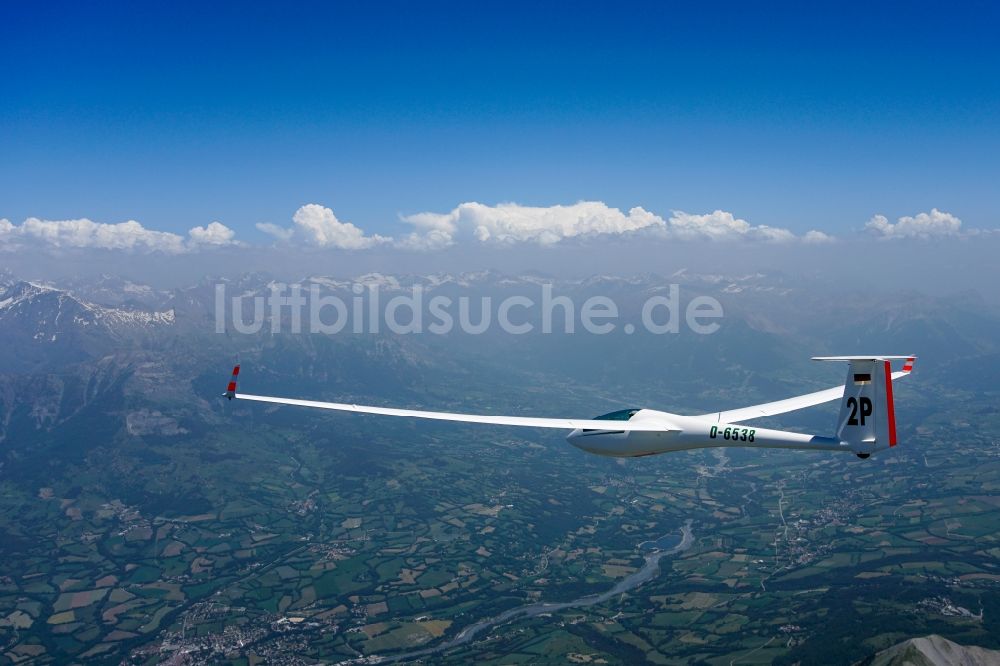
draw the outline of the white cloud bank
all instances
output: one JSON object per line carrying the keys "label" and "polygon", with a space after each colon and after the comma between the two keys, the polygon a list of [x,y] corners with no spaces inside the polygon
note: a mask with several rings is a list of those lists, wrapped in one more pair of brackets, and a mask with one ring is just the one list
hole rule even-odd
{"label": "white cloud bank", "polygon": [[962,234],[962,221],[957,217],[949,213],[934,208],[928,213],[921,213],[915,216],[906,216],[898,218],[897,223],[890,223],[884,215],[875,215],[865,225],[866,230],[882,238],[919,238],[923,239],[940,237],[957,236]]}
{"label": "white cloud bank", "polygon": [[[419,213],[402,217],[403,221],[415,226],[415,231],[397,242],[397,246],[410,249],[436,249],[454,244],[459,238],[470,237],[482,243],[504,245],[531,243],[546,246],[577,237],[610,236],[643,233],[662,238],[685,240],[752,240],[770,242],[786,242],[800,240],[790,230],[763,225],[752,225],[728,212],[719,210],[701,216],[675,210],[667,220],[640,207],[630,208],[627,213],[598,201],[584,201],[571,205],[558,205],[547,207],[532,207],[509,203],[491,206],[475,202],[463,203],[447,213]],[[817,231],[810,231],[800,239],[809,242],[826,242],[833,238]]]}
{"label": "white cloud bank", "polygon": [[148,229],[135,220],[112,224],[95,222],[86,218],[67,220],[45,220],[32,217],[17,226],[6,219],[0,220],[0,249],[14,249],[26,247],[40,247],[52,249],[71,249],[75,248],[157,252],[176,254],[186,252],[205,246],[235,245],[233,230],[218,222],[213,222],[205,227],[198,226],[190,230],[187,238],[174,233]]}
{"label": "white cloud bank", "polygon": [[[413,230],[400,238],[370,234],[351,223],[340,221],[330,208],[317,204],[302,205],[293,215],[291,227],[259,222],[257,228],[284,243],[299,243],[319,248],[357,251],[381,246],[407,250],[435,251],[460,243],[506,246],[528,244],[551,246],[573,239],[631,237],[640,241],[734,241],[819,244],[834,242],[836,238],[817,229],[798,235],[784,228],[752,224],[726,211],[719,210],[699,215],[674,210],[667,219],[637,206],[625,212],[599,201],[583,201],[575,204],[535,207],[509,203],[492,206],[474,202],[463,203],[447,213],[422,212],[401,217]],[[52,250],[82,248],[175,254],[243,244],[235,239],[235,231],[218,221],[189,229],[187,236],[149,229],[134,220],[113,224],[99,223],[85,218],[53,221],[30,217],[19,225],[0,218],[0,250],[39,247]],[[881,238],[910,238],[921,239],[1000,234],[1000,230],[963,229],[960,218],[934,208],[928,213],[901,217],[893,224],[883,215],[872,216],[864,230]]]}
{"label": "white cloud bank", "polygon": [[294,215],[292,228],[285,228],[269,223],[257,223],[256,228],[282,241],[289,241],[298,237],[310,245],[319,247],[351,250],[364,249],[392,241],[391,237],[377,235],[365,235],[362,229],[348,222],[341,222],[330,208],[315,204],[307,204],[299,208]]}
{"label": "white cloud bank", "polygon": [[711,213],[700,215],[686,213],[682,211],[674,211],[668,222],[668,232],[671,237],[687,240],[733,240],[744,239],[771,242],[787,242],[797,240],[796,235],[786,229],[761,225],[754,226],[726,211],[717,210]]}
{"label": "white cloud bank", "polygon": [[418,230],[399,243],[405,247],[432,249],[454,243],[456,238],[467,235],[482,243],[502,244],[531,243],[548,246],[573,237],[605,234],[618,235],[650,227],[663,226],[663,219],[640,208],[633,208],[626,214],[601,202],[582,202],[568,206],[532,207],[509,203],[492,206],[471,202],[461,204],[448,213],[420,213],[402,217],[403,221],[414,225]]}

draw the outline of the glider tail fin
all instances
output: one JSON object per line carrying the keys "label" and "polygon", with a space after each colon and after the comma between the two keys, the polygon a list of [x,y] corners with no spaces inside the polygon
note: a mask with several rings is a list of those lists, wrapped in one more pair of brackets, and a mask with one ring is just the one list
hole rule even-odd
{"label": "glider tail fin", "polygon": [[836,437],[848,444],[859,457],[866,458],[873,452],[897,446],[896,422],[893,395],[893,376],[891,365],[892,359],[905,359],[904,372],[912,371],[914,357],[885,356],[820,357],[815,360],[847,361],[849,366],[837,424]]}

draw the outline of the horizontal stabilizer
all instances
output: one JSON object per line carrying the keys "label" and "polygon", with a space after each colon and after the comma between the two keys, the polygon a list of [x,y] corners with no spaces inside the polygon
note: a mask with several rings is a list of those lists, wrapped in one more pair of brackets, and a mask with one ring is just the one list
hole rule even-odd
{"label": "horizontal stabilizer", "polygon": [[916,357],[912,355],[852,355],[848,356],[822,356],[812,357],[811,360],[822,361],[871,361],[902,360],[913,361]]}
{"label": "horizontal stabilizer", "polygon": [[[700,415],[700,417],[723,423],[738,423],[754,419],[782,414],[841,399],[845,393],[845,385],[840,385],[831,388],[791,398],[735,409]],[[813,360],[827,361],[864,362],[885,362],[895,360],[905,360],[902,370],[891,373],[890,379],[895,380],[906,376],[912,371],[916,355],[891,355],[873,356],[855,355],[857,356],[841,356],[813,357]]]}

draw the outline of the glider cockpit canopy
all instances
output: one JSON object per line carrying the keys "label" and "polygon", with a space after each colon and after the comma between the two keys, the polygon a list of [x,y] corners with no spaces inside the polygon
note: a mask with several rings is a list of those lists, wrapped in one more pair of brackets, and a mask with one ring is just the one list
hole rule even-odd
{"label": "glider cockpit canopy", "polygon": [[631,409],[619,410],[595,417],[593,420],[608,421],[629,421],[641,409],[635,408]]}

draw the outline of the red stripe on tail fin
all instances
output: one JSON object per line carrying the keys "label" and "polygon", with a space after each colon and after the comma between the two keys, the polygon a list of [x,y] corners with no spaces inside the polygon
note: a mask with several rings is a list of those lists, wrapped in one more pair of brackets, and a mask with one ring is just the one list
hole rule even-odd
{"label": "red stripe on tail fin", "polygon": [[224,396],[231,400],[235,397],[235,393],[237,384],[237,380],[240,368],[240,366],[236,365],[233,370],[231,380],[228,385]]}
{"label": "red stripe on tail fin", "polygon": [[906,359],[903,368],[903,372],[911,372],[913,368],[915,357],[910,357]]}
{"label": "red stripe on tail fin", "polygon": [[891,367],[890,361],[884,361],[886,396],[888,423],[889,446],[894,447],[897,443],[893,396],[892,388]]}

